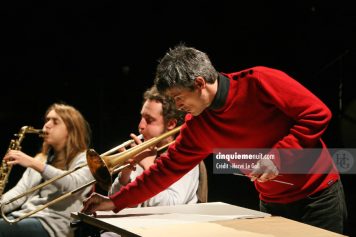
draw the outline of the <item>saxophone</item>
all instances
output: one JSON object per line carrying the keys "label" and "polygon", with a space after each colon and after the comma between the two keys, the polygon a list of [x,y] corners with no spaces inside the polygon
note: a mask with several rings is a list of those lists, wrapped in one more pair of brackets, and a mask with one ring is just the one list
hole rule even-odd
{"label": "saxophone", "polygon": [[[25,134],[38,134],[41,138],[44,134],[44,133],[42,129],[34,129],[33,127],[29,126],[24,126],[19,130],[18,134],[14,134],[15,139],[11,139],[7,152],[10,150],[21,150],[21,143],[23,140],[25,136]],[[5,188],[6,183],[7,185],[9,175],[12,169],[12,165],[7,165],[7,164],[3,159],[0,169],[0,197],[1,197]]]}

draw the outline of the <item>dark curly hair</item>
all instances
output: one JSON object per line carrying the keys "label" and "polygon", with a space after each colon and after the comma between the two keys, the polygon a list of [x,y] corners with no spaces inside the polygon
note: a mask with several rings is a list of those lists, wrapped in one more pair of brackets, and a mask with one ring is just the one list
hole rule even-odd
{"label": "dark curly hair", "polygon": [[172,119],[176,119],[177,120],[177,124],[178,126],[182,124],[184,122],[184,118],[186,114],[184,111],[181,111],[176,108],[175,101],[170,97],[164,95],[158,92],[157,88],[153,85],[152,87],[145,91],[144,95],[143,96],[144,102],[147,100],[154,100],[161,103],[162,105],[162,114],[165,122],[167,122]]}

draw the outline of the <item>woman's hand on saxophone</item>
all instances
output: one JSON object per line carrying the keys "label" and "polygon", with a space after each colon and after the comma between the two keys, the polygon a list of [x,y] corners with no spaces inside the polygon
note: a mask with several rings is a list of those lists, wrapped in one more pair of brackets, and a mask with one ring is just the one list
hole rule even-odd
{"label": "woman's hand on saxophone", "polygon": [[38,160],[26,154],[19,150],[9,150],[3,159],[7,162],[8,165],[20,165],[27,168],[27,167],[32,168],[39,172],[43,172],[45,165],[45,164]]}

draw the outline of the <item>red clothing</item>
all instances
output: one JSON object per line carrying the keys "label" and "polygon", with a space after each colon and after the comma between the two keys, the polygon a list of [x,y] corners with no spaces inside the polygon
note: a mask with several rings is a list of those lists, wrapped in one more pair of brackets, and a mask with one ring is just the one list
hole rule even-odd
{"label": "red clothing", "polygon": [[[168,187],[213,152],[214,148],[302,148],[325,147],[321,137],[331,118],[331,112],[317,97],[296,81],[281,71],[264,67],[255,67],[239,72],[220,75],[218,83],[218,91],[211,106],[198,116],[188,116],[174,145],[170,146],[167,155],[161,157],[160,161],[129,185],[110,197],[116,205],[116,211],[142,202]],[[294,187],[276,182],[255,183],[261,199],[267,202],[288,203],[298,200],[323,189],[340,178],[330,155],[317,157],[315,163],[307,174],[288,174],[278,177],[279,180],[293,183]],[[292,160],[279,160],[280,165],[290,164]]]}

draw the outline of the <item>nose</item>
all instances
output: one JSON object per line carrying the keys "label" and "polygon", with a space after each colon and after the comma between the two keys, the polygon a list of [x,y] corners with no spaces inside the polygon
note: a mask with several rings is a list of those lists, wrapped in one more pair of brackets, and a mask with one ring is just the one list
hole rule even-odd
{"label": "nose", "polygon": [[176,101],[175,99],[175,104],[177,109],[179,110],[183,110],[182,109],[184,105],[182,101],[177,99]]}
{"label": "nose", "polygon": [[141,118],[140,122],[138,126],[138,129],[141,134],[142,132],[145,128],[147,124],[144,118]]}
{"label": "nose", "polygon": [[49,129],[50,128],[52,123],[51,124],[51,120],[47,120],[49,121],[46,121],[43,127],[43,131],[44,129],[45,131]]}
{"label": "nose", "polygon": [[181,105],[177,106],[177,110],[181,111],[185,111],[185,108],[183,104],[179,104]]}

